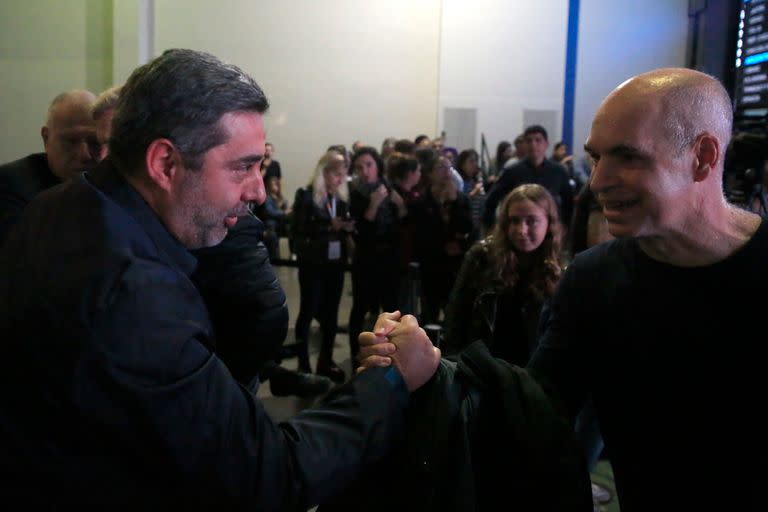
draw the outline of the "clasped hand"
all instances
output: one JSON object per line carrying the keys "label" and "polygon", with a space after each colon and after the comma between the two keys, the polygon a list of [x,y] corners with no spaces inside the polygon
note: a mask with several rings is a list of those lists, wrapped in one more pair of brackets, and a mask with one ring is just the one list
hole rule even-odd
{"label": "clasped hand", "polygon": [[359,339],[360,348],[359,359],[362,366],[356,371],[359,373],[370,367],[387,367],[393,364],[401,375],[409,391],[415,391],[430,379],[438,367],[441,356],[441,350],[434,346],[424,330],[419,326],[416,318],[411,315],[402,316],[400,311],[390,313],[383,313],[379,316],[372,332],[364,332],[360,334]]}

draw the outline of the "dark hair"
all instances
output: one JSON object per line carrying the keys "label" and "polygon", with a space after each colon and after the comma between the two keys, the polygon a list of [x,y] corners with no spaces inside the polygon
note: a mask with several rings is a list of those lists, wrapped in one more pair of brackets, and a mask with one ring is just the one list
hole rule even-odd
{"label": "dark hair", "polygon": [[414,140],[414,144],[417,145],[419,145],[422,141],[427,140],[430,138],[428,136],[424,134],[419,134],[421,135],[416,136]]}
{"label": "dark hair", "polygon": [[548,135],[546,130],[543,126],[539,125],[532,125],[525,128],[523,135],[526,137],[530,135],[538,133],[542,135],[545,140],[548,141]]}
{"label": "dark hair", "polygon": [[167,138],[179,149],[185,166],[193,170],[200,169],[204,153],[225,142],[230,134],[218,123],[224,115],[231,112],[248,112],[265,113],[269,106],[266,96],[255,81],[238,67],[224,63],[214,56],[207,53],[184,49],[172,49],[135,70],[122,88],[117,105],[109,147],[110,156],[122,172],[131,173],[141,168],[145,153],[151,142],[159,138]]}
{"label": "dark hair", "polygon": [[388,179],[396,183],[404,181],[409,173],[415,172],[419,167],[419,162],[415,156],[398,153],[392,153],[386,162],[386,171]]}
{"label": "dark hair", "polygon": [[429,182],[429,175],[440,154],[432,148],[427,147],[423,147],[416,150],[414,155],[421,167],[421,177],[419,182],[416,187],[417,190],[421,191],[425,190]]}
{"label": "dark hair", "polygon": [[377,175],[380,181],[384,176],[384,163],[381,157],[376,149],[370,146],[364,146],[354,153],[351,159],[350,166],[351,171],[354,173],[354,167],[356,159],[364,155],[370,155],[374,160],[376,164],[377,168]]}
{"label": "dark hair", "polygon": [[465,163],[472,157],[479,158],[477,151],[473,149],[464,149],[458,156],[456,162],[456,168],[462,177],[468,178],[467,177],[463,168]]}
{"label": "dark hair", "polygon": [[394,151],[407,154],[414,154],[416,146],[411,140],[407,139],[400,139],[395,142]]}
{"label": "dark hair", "polygon": [[498,169],[501,169],[508,158],[505,158],[504,154],[508,149],[512,147],[512,144],[508,141],[502,141],[497,145],[496,154],[496,165]]}
{"label": "dark hair", "polygon": [[555,144],[553,149],[556,150],[563,146],[566,146],[565,142],[561,141],[560,141]]}

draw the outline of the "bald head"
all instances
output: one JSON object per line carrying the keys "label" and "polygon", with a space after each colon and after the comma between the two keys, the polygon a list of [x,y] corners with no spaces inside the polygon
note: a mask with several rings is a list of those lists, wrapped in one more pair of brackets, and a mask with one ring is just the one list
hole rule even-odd
{"label": "bald head", "polygon": [[723,156],[730,137],[732,118],[731,104],[727,93],[718,81],[708,75],[688,69],[664,68],[635,76],[617,87],[603,102],[596,113],[585,149],[595,161],[590,180],[590,187],[602,205],[612,235],[641,237],[647,239],[686,232],[689,225],[699,225],[702,215],[715,215],[725,204],[722,188]]}
{"label": "bald head", "polygon": [[92,105],[95,99],[94,94],[86,90],[73,90],[57,95],[49,106],[45,126],[40,130],[51,171],[62,180],[68,179],[95,166],[96,139],[95,125],[92,115]]}
{"label": "bald head", "polygon": [[720,82],[711,76],[694,70],[683,68],[662,68],[638,75],[628,80],[615,89],[606,99],[603,105],[613,102],[620,102],[631,105],[636,112],[652,116],[662,136],[679,152],[694,142],[699,135],[705,132],[716,136],[721,148],[726,148],[730,140],[732,127],[732,106],[730,97]]}

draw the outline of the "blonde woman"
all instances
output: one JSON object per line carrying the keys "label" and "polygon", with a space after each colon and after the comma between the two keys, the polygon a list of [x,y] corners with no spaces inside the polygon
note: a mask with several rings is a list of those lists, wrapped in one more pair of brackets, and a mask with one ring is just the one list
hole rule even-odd
{"label": "blonde woman", "polygon": [[336,151],[328,151],[318,162],[312,180],[308,186],[297,191],[294,204],[292,230],[297,256],[300,291],[300,309],[295,326],[299,371],[311,373],[307,344],[310,324],[313,318],[317,318],[321,328],[322,342],[316,370],[317,374],[326,376],[337,382],[345,381],[345,373],[333,360],[333,349],[337,326],[337,318],[344,280],[344,273],[347,262],[347,238],[354,227],[354,222],[349,220],[347,178],[347,166],[345,158]]}

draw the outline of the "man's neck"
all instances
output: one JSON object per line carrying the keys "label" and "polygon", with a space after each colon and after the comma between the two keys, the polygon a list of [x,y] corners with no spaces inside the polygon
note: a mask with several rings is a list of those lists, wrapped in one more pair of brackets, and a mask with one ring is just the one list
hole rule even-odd
{"label": "man's neck", "polygon": [[530,164],[533,168],[537,168],[541,167],[545,160],[545,158],[543,157],[539,159],[536,159],[532,157],[528,158]]}
{"label": "man's neck", "polygon": [[757,215],[724,203],[722,213],[715,215],[701,216],[684,223],[679,228],[671,230],[668,234],[638,239],[640,247],[650,258],[672,265],[682,267],[695,267],[711,265],[726,259],[744,246],[751,238],[760,226],[761,218]]}

